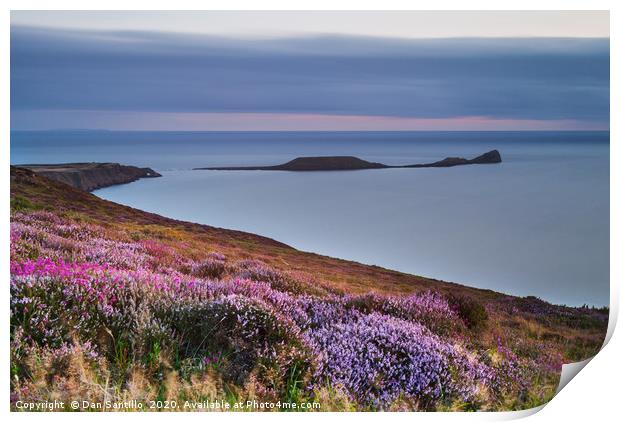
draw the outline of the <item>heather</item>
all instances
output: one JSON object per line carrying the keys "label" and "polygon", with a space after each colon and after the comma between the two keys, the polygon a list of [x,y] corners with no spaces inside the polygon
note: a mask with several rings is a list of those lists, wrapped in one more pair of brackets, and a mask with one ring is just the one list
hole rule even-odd
{"label": "heather", "polygon": [[101,210],[116,206],[86,194],[74,193],[80,201],[57,203],[46,211],[49,189],[37,191],[22,184],[16,185],[29,199],[13,207],[11,217],[11,401],[60,399],[71,400],[194,400],[319,402],[322,410],[503,410],[529,408],[552,398],[562,364],[590,356],[600,347],[608,319],[605,310],[556,306],[535,298],[516,298],[303,253],[262,238],[177,222],[123,208],[115,208],[115,220]]}

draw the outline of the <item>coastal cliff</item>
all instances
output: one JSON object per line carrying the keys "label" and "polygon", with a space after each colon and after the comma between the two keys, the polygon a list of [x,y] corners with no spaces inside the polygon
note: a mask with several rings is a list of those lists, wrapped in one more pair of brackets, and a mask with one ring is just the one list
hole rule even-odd
{"label": "coastal cliff", "polygon": [[32,171],[37,174],[72,186],[81,190],[89,192],[101,188],[114,185],[128,183],[144,178],[161,177],[160,174],[149,168],[143,168],[123,165],[116,163],[68,163],[66,164],[56,164],[22,165],[18,166]]}

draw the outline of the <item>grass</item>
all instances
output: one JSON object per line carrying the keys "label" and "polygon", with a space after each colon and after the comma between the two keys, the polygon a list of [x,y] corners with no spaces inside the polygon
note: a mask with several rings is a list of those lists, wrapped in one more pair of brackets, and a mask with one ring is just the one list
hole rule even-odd
{"label": "grass", "polygon": [[18,195],[11,196],[10,204],[10,208],[12,212],[20,212],[32,210],[37,210],[42,208],[34,204],[26,198]]}

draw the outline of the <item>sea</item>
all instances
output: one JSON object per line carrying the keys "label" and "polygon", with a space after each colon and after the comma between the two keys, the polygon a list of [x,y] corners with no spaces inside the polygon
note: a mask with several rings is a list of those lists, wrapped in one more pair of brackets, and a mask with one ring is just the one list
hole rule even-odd
{"label": "sea", "polygon": [[[164,176],[96,190],[94,194],[102,198],[177,219],[261,234],[302,250],[520,296],[536,296],[555,304],[605,306],[609,304],[610,223],[609,204],[610,177],[609,132],[151,132],[60,130],[11,133],[11,163],[115,162],[153,168]],[[267,165],[279,164],[300,156],[348,155],[391,165],[425,163],[456,156],[471,158],[495,148],[501,152],[503,163],[445,168],[392,169],[316,172],[242,171],[192,170],[196,167]]]}

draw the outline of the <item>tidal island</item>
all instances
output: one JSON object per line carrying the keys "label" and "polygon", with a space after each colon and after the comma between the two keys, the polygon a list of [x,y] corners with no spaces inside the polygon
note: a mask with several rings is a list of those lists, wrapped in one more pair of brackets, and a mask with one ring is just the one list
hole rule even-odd
{"label": "tidal island", "polygon": [[502,162],[500,153],[496,150],[493,150],[472,159],[467,159],[459,157],[448,157],[442,160],[430,163],[421,164],[399,165],[388,165],[381,163],[371,162],[352,156],[329,156],[307,157],[298,157],[284,164],[269,166],[248,166],[226,167],[208,167],[194,168],[194,170],[257,170],[280,171],[340,171],[397,168],[418,168],[441,167],[450,167],[462,165],[481,164],[493,164]]}

